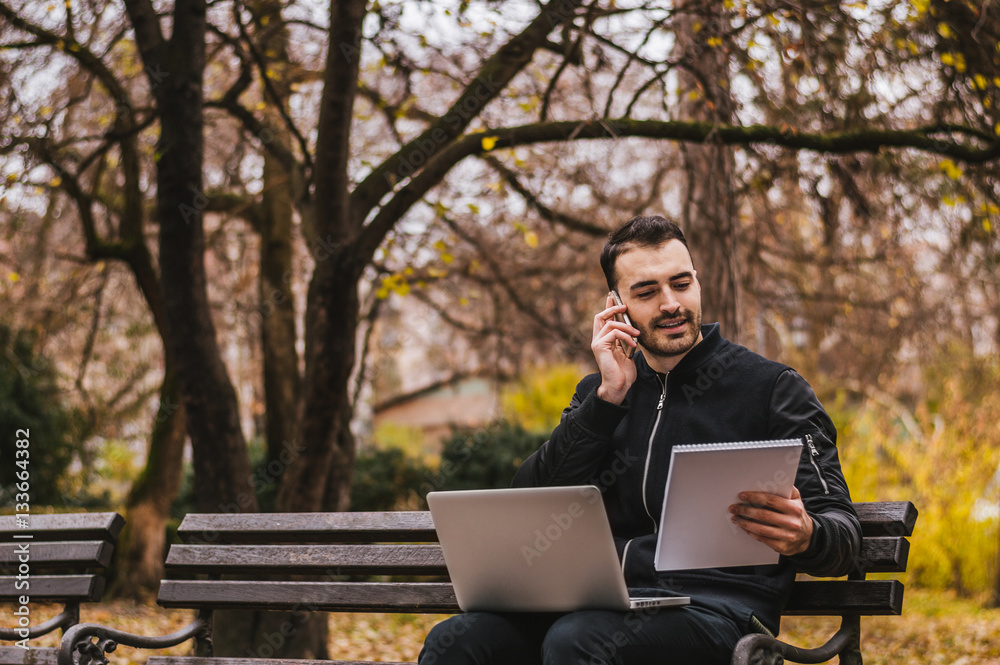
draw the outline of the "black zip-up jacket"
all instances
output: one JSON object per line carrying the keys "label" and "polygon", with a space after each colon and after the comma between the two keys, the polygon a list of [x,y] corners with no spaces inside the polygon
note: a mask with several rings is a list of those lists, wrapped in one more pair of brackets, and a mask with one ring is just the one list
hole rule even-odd
{"label": "black zip-up jacket", "polygon": [[[637,378],[620,407],[596,397],[601,375],[593,373],[582,380],[550,439],[525,461],[515,475],[513,486],[539,486],[595,484],[601,489],[628,587],[659,589],[691,596],[693,601],[724,607],[752,627],[759,621],[771,632],[777,634],[781,612],[790,594],[797,566],[816,576],[840,576],[854,568],[860,545],[860,527],[838,459],[835,427],[807,382],[794,370],[760,356],[721,337],[718,324],[702,326],[703,339],[665,376],[657,373],[636,353]],[[776,439],[802,438],[805,443],[795,482],[815,526],[808,550],[792,558],[781,557],[777,565],[657,573],[652,565],[672,445]]]}

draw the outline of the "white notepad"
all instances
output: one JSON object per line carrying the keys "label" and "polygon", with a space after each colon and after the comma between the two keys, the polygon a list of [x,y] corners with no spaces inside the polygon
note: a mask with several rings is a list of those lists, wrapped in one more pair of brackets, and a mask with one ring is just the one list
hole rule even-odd
{"label": "white notepad", "polygon": [[673,446],[672,450],[654,564],[657,571],[776,564],[780,556],[773,550],[752,538],[732,522],[729,506],[739,502],[738,495],[744,491],[764,491],[790,498],[802,450],[801,439],[779,440]]}

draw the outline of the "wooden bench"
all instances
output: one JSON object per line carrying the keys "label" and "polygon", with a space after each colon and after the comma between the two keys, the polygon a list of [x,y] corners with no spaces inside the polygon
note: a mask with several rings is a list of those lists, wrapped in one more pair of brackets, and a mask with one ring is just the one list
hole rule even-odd
{"label": "wooden bench", "polygon": [[[115,512],[99,513],[44,515],[34,514],[19,523],[16,515],[0,516],[0,602],[13,608],[0,625],[0,640],[14,642],[12,646],[0,645],[0,664],[56,663],[57,647],[28,647],[29,641],[61,628],[64,633],[71,626],[79,623],[80,603],[100,601],[104,590],[106,569],[110,563],[117,539],[125,523],[124,519]],[[63,610],[53,617],[41,618],[33,605],[41,602],[63,604]]]}
{"label": "wooden bench", "polygon": [[[339,612],[453,613],[459,612],[428,512],[389,512],[383,513],[250,514],[240,515],[191,514],[185,517],[179,531],[183,543],[172,545],[166,563],[168,578],[162,582],[157,602],[164,607],[196,609],[199,617],[185,629],[163,638],[146,638],[95,625],[79,625],[66,632],[60,654],[60,665],[71,665],[74,652],[82,653],[80,665],[107,661],[104,654],[119,644],[149,648],[172,646],[194,638],[194,657],[152,657],[148,665],[260,665],[269,659],[216,658],[212,657],[212,611],[233,608],[300,612],[304,610]],[[745,637],[734,653],[734,663],[778,662],[783,657],[805,663],[820,662],[841,653],[841,663],[860,663],[860,616],[901,614],[903,586],[898,580],[866,580],[867,573],[905,571],[910,535],[917,517],[912,503],[856,503],[865,534],[857,569],[848,579],[797,581],[786,615],[841,615],[841,629],[820,649],[801,650],[760,634]],[[406,576],[406,580],[372,581],[368,579],[345,580],[342,576],[373,576]],[[294,574],[323,578],[319,581],[281,580]]]}

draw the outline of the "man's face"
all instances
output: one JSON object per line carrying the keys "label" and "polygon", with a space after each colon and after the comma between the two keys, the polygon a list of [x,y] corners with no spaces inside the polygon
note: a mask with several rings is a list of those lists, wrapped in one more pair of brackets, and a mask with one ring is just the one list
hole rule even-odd
{"label": "man's face", "polygon": [[615,265],[618,289],[633,324],[641,333],[638,340],[656,370],[656,357],[668,361],[669,369],[701,339],[701,323],[702,319],[700,286],[687,248],[678,240],[671,240],[657,247],[636,247],[626,251],[618,257]]}

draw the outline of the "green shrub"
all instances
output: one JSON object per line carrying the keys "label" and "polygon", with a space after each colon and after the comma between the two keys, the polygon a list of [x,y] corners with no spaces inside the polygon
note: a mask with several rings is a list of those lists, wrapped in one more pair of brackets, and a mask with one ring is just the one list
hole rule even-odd
{"label": "green shrub", "polygon": [[[35,336],[25,331],[15,332],[5,326],[0,326],[0,461],[0,505],[14,508],[16,502],[18,473],[28,472],[30,506],[62,506],[67,500],[68,487],[66,476],[85,428],[83,415],[78,411],[63,406],[63,398],[52,363],[37,352]],[[17,461],[25,462],[24,453],[17,457],[17,439],[28,441],[26,463],[18,466]]]}

